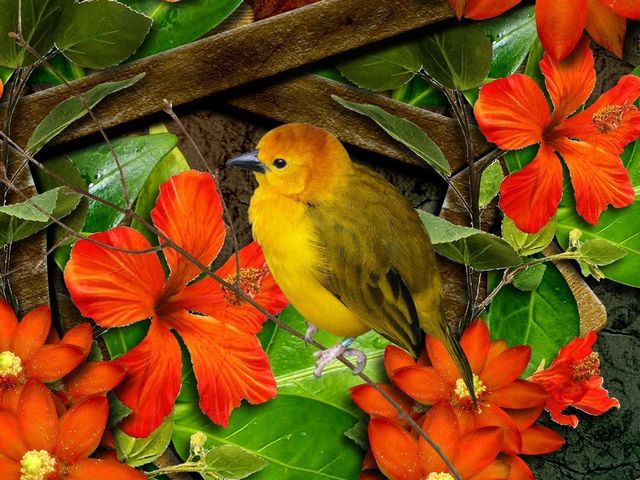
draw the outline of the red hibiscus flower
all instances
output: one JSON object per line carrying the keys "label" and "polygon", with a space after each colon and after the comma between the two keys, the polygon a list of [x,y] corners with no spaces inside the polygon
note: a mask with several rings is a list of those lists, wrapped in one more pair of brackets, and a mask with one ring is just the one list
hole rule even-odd
{"label": "red hibiscus flower", "polygon": [[32,379],[25,386],[19,398],[17,415],[5,410],[0,410],[0,470],[3,480],[43,479],[50,480],[84,480],[93,478],[103,480],[145,480],[145,475],[128,466],[112,461],[87,458],[96,450],[105,429],[109,411],[108,400],[100,396],[87,398],[70,409],[59,418],[52,394],[39,380]]}
{"label": "red hibiscus flower", "polygon": [[[160,258],[154,253],[134,254],[107,248],[87,240],[80,240],[74,246],[65,273],[65,280],[73,300],[83,315],[108,328],[119,327],[150,318],[150,328],[142,343],[114,361],[126,370],[125,378],[115,391],[119,398],[132,412],[120,425],[124,432],[133,437],[147,437],[172,410],[181,385],[181,357],[180,346],[172,331],[179,333],[190,353],[200,397],[200,407],[214,423],[226,425],[232,410],[245,398],[253,404],[264,402],[276,395],[276,385],[268,360],[255,335],[266,318],[252,307],[208,277],[198,280],[201,271],[173,248],[166,247],[163,252],[171,273],[166,281]],[[151,217],[156,228],[203,264],[210,265],[223,245],[225,234],[221,203],[211,176],[202,172],[188,171],[174,177],[161,186],[159,196]],[[239,284],[246,293],[273,314],[285,307],[286,300],[269,273],[259,247],[254,242],[239,252],[241,267]],[[123,250],[146,250],[151,246],[141,233],[131,228],[119,227],[90,238]],[[236,281],[235,262],[233,257],[216,273],[230,282]]]}
{"label": "red hibiscus flower", "polygon": [[549,395],[544,408],[551,414],[551,418],[559,424],[570,425],[575,428],[579,422],[576,415],[563,415],[563,410],[570,406],[577,408],[591,415],[600,415],[615,407],[620,407],[619,401],[614,398],[610,398],[606,389],[602,388],[603,380],[599,372],[599,360],[598,353],[593,351],[593,346],[596,340],[596,333],[592,331],[584,337],[576,338],[560,350],[559,354],[550,367],[534,374],[531,380],[542,385]]}
{"label": "red hibiscus flower", "polygon": [[533,161],[517,172],[507,177],[501,187],[500,207],[515,223],[519,229],[528,233],[535,233],[546,224],[555,213],[562,195],[563,174],[559,154],[569,169],[575,194],[577,212],[589,223],[596,224],[601,213],[610,205],[620,208],[633,203],[635,195],[629,176],[619,157],[626,145],[640,136],[640,113],[633,104],[640,94],[640,77],[628,75],[621,78],[616,86],[603,94],[587,109],[570,117],[588,98],[595,84],[594,59],[585,37],[572,55],[562,62],[555,61],[546,52],[540,65],[555,110],[551,113],[544,94],[530,77],[518,74],[494,81],[482,87],[475,108],[475,114],[480,128],[487,139],[505,150],[516,150],[535,144],[541,145]]}
{"label": "red hibiscus flower", "polygon": [[48,383],[58,381],[77,367],[88,355],[93,339],[91,327],[87,322],[73,328],[60,341],[47,343],[48,339],[57,340],[57,336],[51,327],[51,314],[48,306],[42,306],[29,311],[19,323],[14,312],[7,302],[0,300],[0,407],[15,412],[20,394],[27,379],[34,378]]}

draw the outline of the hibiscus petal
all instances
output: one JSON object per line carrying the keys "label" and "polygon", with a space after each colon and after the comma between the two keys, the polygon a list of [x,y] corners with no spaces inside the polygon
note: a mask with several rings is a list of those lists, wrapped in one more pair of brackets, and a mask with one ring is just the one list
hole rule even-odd
{"label": "hibiscus petal", "polygon": [[499,460],[495,460],[486,467],[476,474],[468,480],[499,480],[508,479],[509,477],[510,468],[509,465]]}
{"label": "hibiscus petal", "polygon": [[501,449],[503,441],[503,433],[501,428],[495,427],[487,427],[475,430],[462,437],[458,446],[458,455],[456,455],[454,463],[461,477],[466,478],[475,475],[494,461]]}
{"label": "hibiscus petal", "polygon": [[561,60],[567,57],[574,49],[579,42],[586,24],[587,14],[587,0],[537,0],[535,7],[536,24],[539,38],[545,50],[556,59]]}
{"label": "hibiscus petal", "polygon": [[412,356],[404,350],[394,345],[389,345],[385,348],[384,355],[384,363],[387,376],[392,379],[394,371],[408,366],[415,366],[416,363]]}
{"label": "hibiscus petal", "polygon": [[527,233],[535,233],[545,226],[557,210],[558,205],[562,196],[562,166],[553,149],[543,143],[533,161],[517,172],[508,176],[501,185],[499,205],[506,215],[511,218],[519,229]]}
{"label": "hibiscus petal", "polygon": [[489,331],[485,323],[480,320],[475,320],[463,333],[460,342],[463,350],[467,357],[473,372],[479,374],[484,367],[490,344],[490,338]]}
{"label": "hibiscus petal", "polygon": [[[87,240],[78,240],[72,249],[71,256],[64,273],[66,283],[74,303],[79,309],[83,316],[91,318],[103,327],[112,327],[123,326],[153,316],[155,303],[162,293],[164,282],[164,273],[157,255],[152,253],[133,254],[106,248]],[[90,239],[124,250],[142,251],[151,247],[145,237],[138,231],[127,227],[118,227],[103,233],[91,235]]]}
{"label": "hibiscus petal", "polygon": [[51,328],[51,314],[48,306],[42,306],[33,309],[23,317],[14,333],[11,349],[10,350],[18,356],[24,362],[30,359],[41,349],[45,342]]}
{"label": "hibiscus petal", "polygon": [[512,419],[516,424],[519,430],[522,431],[529,427],[539,418],[541,414],[544,409],[544,405],[545,404],[530,408],[518,409],[503,409]]}
{"label": "hibiscus petal", "polygon": [[520,149],[530,145],[538,143],[542,140],[544,131],[550,119],[550,111],[547,101],[539,87],[530,77],[520,74],[515,74],[508,77],[495,80],[481,87],[478,99],[474,107],[474,112],[479,127],[487,140],[506,150]]}
{"label": "hibiscus petal", "polygon": [[[449,402],[442,401],[434,405],[427,413],[422,424],[422,428],[439,447],[444,454],[449,460],[453,461],[455,455],[458,447],[458,442],[460,434],[456,415]],[[423,472],[437,472],[448,471],[448,468],[439,454],[421,437],[419,437],[418,444],[418,453],[421,467]]]}
{"label": "hibiscus petal", "polygon": [[600,214],[610,205],[619,208],[629,205],[635,201],[635,193],[628,173],[618,156],[588,143],[565,139],[557,142],[558,148],[569,169],[574,190],[576,203],[576,210],[588,223],[597,224]]}
{"label": "hibiscus petal", "polygon": [[90,362],[86,363],[77,369],[69,376],[65,380],[65,392],[75,401],[94,395],[101,395],[113,389],[121,382],[125,375],[125,370],[119,365],[114,362],[104,362]]}
{"label": "hibiscus petal", "polygon": [[546,403],[545,408],[550,414],[552,420],[558,424],[571,426],[576,429],[579,421],[576,415],[566,415],[561,412],[569,406],[566,402],[561,402],[551,397]]}
{"label": "hibiscus petal", "polygon": [[517,346],[508,349],[501,353],[490,362],[488,362],[482,372],[481,377],[485,385],[490,392],[498,390],[515,381],[524,370],[529,362],[531,355],[531,348],[527,346]]}
{"label": "hibiscus petal", "polygon": [[[395,408],[389,403],[385,397],[374,388],[366,383],[352,388],[350,391],[352,399],[356,405],[369,415],[383,416],[389,418],[396,418],[398,414]],[[407,413],[411,412],[412,408],[412,402],[405,396],[391,385],[383,384],[377,386],[384,391]]]}
{"label": "hibiscus petal", "polygon": [[481,20],[495,17],[510,9],[522,0],[502,0],[498,1],[494,0],[467,0],[464,16],[469,19]]}
{"label": "hibiscus petal", "polygon": [[0,298],[0,352],[10,350],[11,342],[14,333],[18,325],[18,320],[11,306],[4,300]]}
{"label": "hibiscus petal", "polygon": [[510,469],[508,480],[534,480],[534,476],[527,464],[519,457],[515,455],[501,455],[499,460],[503,461],[509,465]]}
{"label": "hibiscus petal", "polygon": [[[160,186],[160,192],[155,207],[151,212],[151,217],[157,229],[204,265],[209,265],[216,257],[224,243],[225,228],[222,216],[222,205],[212,176],[207,173],[190,170],[173,177]],[[189,261],[180,253],[172,248],[166,247],[163,252],[171,270],[171,285],[183,286],[201,273],[201,269]],[[162,237],[159,243],[163,243]]]}
{"label": "hibiscus petal", "polygon": [[68,474],[65,480],[85,480],[89,479],[112,480],[145,480],[147,477],[142,473],[129,466],[113,461],[94,459],[83,459],[78,462],[68,467]]}
{"label": "hibiscus petal", "polygon": [[520,409],[540,406],[544,404],[548,396],[545,390],[538,384],[524,380],[517,379],[512,383],[508,384],[498,389],[489,392],[484,398],[488,402],[493,403],[501,407],[506,408]]}
{"label": "hibiscus petal", "polygon": [[591,415],[601,415],[612,408],[619,408],[620,404],[618,400],[614,398],[610,398],[607,390],[601,387],[602,379],[598,378],[598,388],[590,388],[580,401],[571,406],[581,410]]}
{"label": "hibiscus petal", "polygon": [[368,431],[370,445],[379,468],[390,480],[420,480],[421,472],[418,455],[418,443],[416,439],[412,438],[406,430],[393,420],[381,417],[377,417],[370,420]]}
{"label": "hibiscus petal", "polygon": [[622,57],[623,48],[626,29],[626,18],[617,14],[600,0],[588,0],[588,14],[586,24],[586,30],[595,42],[621,59]]}
{"label": "hibiscus petal", "polygon": [[81,458],[87,457],[96,450],[104,432],[109,412],[108,400],[104,397],[96,396],[87,399],[76,405],[64,414],[60,420],[58,443],[56,447],[55,453],[66,465],[71,465]]}
{"label": "hibiscus petal", "polygon": [[120,427],[126,434],[135,437],[146,437],[161,424],[165,417],[171,412],[180,389],[181,381],[181,354],[179,344],[171,331],[158,320],[154,319],[146,336],[143,341],[123,356],[114,361],[126,370],[126,375],[115,391],[117,395],[124,405],[131,409],[132,413],[121,422]]}
{"label": "hibiscus petal", "polygon": [[84,360],[85,354],[80,348],[74,345],[57,344],[44,346],[34,357],[25,364],[25,371],[29,377],[37,378],[43,382],[48,383],[59,380],[77,367]]}
{"label": "hibiscus petal", "polygon": [[42,450],[53,451],[58,435],[58,417],[54,401],[51,393],[47,387],[40,381],[35,379],[27,382],[20,396],[18,407],[18,418],[20,434],[29,450]]}
{"label": "hibiscus petal", "polygon": [[89,354],[93,345],[93,331],[89,322],[84,322],[70,329],[62,338],[61,343],[78,346],[84,353],[85,357]]}
{"label": "hibiscus petal", "polygon": [[4,455],[14,460],[20,460],[24,454],[28,449],[22,439],[19,429],[19,424],[16,416],[6,410],[0,410],[0,432],[3,432],[0,436],[0,458]]}
{"label": "hibiscus petal", "polygon": [[559,449],[565,444],[565,440],[555,431],[540,425],[534,425],[521,433],[522,439],[522,446],[521,453],[528,455],[540,455],[553,452]]}
{"label": "hibiscus petal", "polygon": [[571,55],[561,61],[556,60],[546,52],[540,64],[540,69],[544,76],[547,89],[554,105],[554,111],[551,123],[555,125],[558,124],[575,111],[587,100],[595,85],[596,77],[594,66],[594,57],[589,47],[588,38],[584,36]]}
{"label": "hibiscus petal", "polygon": [[440,400],[444,400],[449,398],[453,387],[445,381],[434,367],[418,366],[414,367],[407,367],[394,371],[393,380],[395,385],[408,395],[419,402],[430,405],[435,403]]}
{"label": "hibiscus petal", "polygon": [[492,405],[482,405],[480,411],[475,414],[476,428],[491,427],[501,427],[503,434],[503,440],[502,451],[511,454],[519,453],[521,449],[522,443],[521,435],[514,421],[503,410],[496,406]]}
{"label": "hibiscus petal", "polygon": [[635,0],[603,0],[608,6],[614,10],[617,14],[630,19],[640,20],[640,4]]}

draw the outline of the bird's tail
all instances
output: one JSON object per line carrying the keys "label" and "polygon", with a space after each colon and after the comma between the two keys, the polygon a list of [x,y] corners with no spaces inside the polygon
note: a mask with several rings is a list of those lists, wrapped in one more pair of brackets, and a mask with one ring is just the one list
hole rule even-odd
{"label": "bird's tail", "polygon": [[469,392],[474,405],[477,403],[474,387],[473,374],[471,367],[465,354],[458,340],[451,330],[445,320],[444,325],[444,343]]}

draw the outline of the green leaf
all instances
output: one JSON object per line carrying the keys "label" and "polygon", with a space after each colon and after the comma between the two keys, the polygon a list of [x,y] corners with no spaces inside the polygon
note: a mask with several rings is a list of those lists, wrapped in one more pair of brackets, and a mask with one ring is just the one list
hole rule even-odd
{"label": "green leaf", "polygon": [[69,60],[82,67],[102,69],[116,65],[128,58],[135,52],[142,43],[149,31],[152,23],[152,19],[124,5],[112,0],[91,0],[79,3],[74,3],[65,9],[56,32],[55,41],[56,45]]}
{"label": "green leaf", "polygon": [[533,5],[513,9],[498,17],[478,23],[493,42],[493,57],[488,77],[493,78],[505,77],[516,72],[524,61],[537,38],[534,9]]}
{"label": "green leaf", "polygon": [[370,448],[368,436],[368,419],[363,417],[352,427],[345,432],[345,436],[353,441],[361,448],[365,451],[368,451]]}
{"label": "green leaf", "polygon": [[120,0],[125,4],[139,12],[144,13],[154,21],[149,33],[141,46],[133,56],[131,60],[145,57],[187,44],[199,38],[217,26],[242,4],[242,0],[190,0],[178,3],[173,3],[154,0]]}
{"label": "green leaf", "polygon": [[[173,176],[190,169],[186,159],[180,150],[176,147],[168,154],[153,168],[139,194],[136,204],[135,213],[150,222],[150,212],[154,208],[159,192],[159,186]],[[158,243],[157,236],[153,234],[141,223],[134,219],[131,226],[143,233],[153,246]],[[149,129],[149,134],[167,133],[168,131],[162,123]]]}
{"label": "green leaf", "polygon": [[[50,86],[63,84],[64,82],[60,79],[58,75],[68,82],[84,77],[85,73],[84,69],[72,63],[61,54],[57,54],[47,62],[52,68],[46,65],[41,65],[30,75],[29,82],[32,84]],[[55,72],[51,69],[54,68]]]}
{"label": "green leaf", "polygon": [[401,86],[413,78],[422,66],[422,54],[420,44],[414,40],[371,51],[355,58],[340,62],[336,65],[342,75],[358,86],[375,91],[390,90]]}
{"label": "green leaf", "polygon": [[[547,366],[553,361],[562,347],[580,334],[580,320],[577,305],[572,293],[564,278],[554,265],[549,264],[537,289],[529,292],[523,292],[510,285],[502,289],[491,303],[487,318],[492,340],[504,339],[510,347],[518,345],[529,345],[532,350],[531,360],[522,377],[530,376],[543,361]],[[489,274],[489,286],[494,288],[499,279],[499,274]]]}
{"label": "green leaf", "polygon": [[161,425],[148,436],[144,438],[136,438],[128,436],[117,427],[113,433],[118,460],[133,467],[138,467],[152,462],[161,456],[168,447],[173,429],[174,424],[173,415],[168,415],[164,420]]}
{"label": "green leaf", "polygon": [[[29,45],[33,49],[41,56],[46,55],[52,48],[54,44],[54,33],[65,8],[70,4],[71,0],[20,0],[0,0],[0,65],[13,69],[34,63],[36,59],[33,55],[17,45],[16,40],[8,36],[9,33],[22,31],[22,36]],[[21,4],[22,29],[19,24],[19,8]]]}
{"label": "green leaf", "polygon": [[150,325],[150,321],[141,321],[124,327],[116,328],[112,328],[106,331],[102,337],[109,353],[109,357],[113,360],[123,355],[137,345],[143,340],[147,333]]}
{"label": "green leaf", "polygon": [[518,229],[512,220],[505,216],[502,225],[502,236],[516,251],[520,256],[528,256],[533,255],[542,251],[550,244],[556,231],[557,221],[555,216],[539,231],[534,234],[528,234]]}
{"label": "green leaf", "polygon": [[392,98],[410,105],[419,107],[432,106],[447,106],[448,102],[443,93],[437,88],[428,83],[422,78],[415,76],[414,78],[402,86],[392,91]]}
{"label": "green leaf", "polygon": [[546,87],[544,77],[540,69],[539,64],[542,59],[544,54],[544,50],[539,40],[536,38],[531,48],[528,56],[524,74],[532,78],[546,95]]}
{"label": "green leaf", "polygon": [[424,50],[423,68],[437,81],[446,87],[453,89],[465,90],[480,86],[487,77],[492,61],[492,46],[491,41],[480,26],[474,23],[462,25],[458,25],[436,32],[428,34],[423,44]]}
{"label": "green leaf", "polygon": [[448,162],[441,150],[426,133],[413,123],[403,118],[391,114],[377,106],[350,102],[332,94],[332,98],[341,105],[348,109],[369,117],[373,120],[387,133],[393,138],[406,146],[431,166],[442,176],[448,177],[451,172]]}
{"label": "green leaf", "polygon": [[[200,430],[208,436],[207,446],[226,445],[237,445],[269,462],[267,467],[253,476],[257,480],[289,478],[302,478],[306,480],[349,479],[357,478],[361,465],[363,452],[343,434],[365,415],[351,402],[348,389],[362,381],[337,361],[328,366],[319,380],[313,376],[315,361],[312,352],[302,341],[279,329],[272,323],[267,323],[259,336],[269,356],[273,372],[278,384],[278,396],[266,404],[255,406],[245,405],[234,411],[227,429],[212,424],[199,410],[196,398],[183,392],[194,388],[193,381],[186,380],[175,410],[176,425],[174,430],[173,443],[182,458],[188,458],[190,436]],[[358,338],[353,347],[368,354],[367,372],[376,382],[384,380],[384,369],[382,359],[386,340],[372,331]],[[281,313],[280,318],[299,332],[306,328],[304,320],[291,306]],[[315,339],[327,345],[334,345],[341,339],[320,331]]]}
{"label": "green leaf", "polygon": [[74,210],[80,201],[80,196],[66,187],[59,187],[34,196],[27,201],[0,207],[0,246],[26,238],[54,223],[50,216],[56,219],[62,219]]}
{"label": "green leaf", "polygon": [[500,161],[495,161],[486,168],[482,174],[480,185],[479,202],[480,207],[486,207],[498,193],[504,177]]}
{"label": "green leaf", "polygon": [[0,82],[2,82],[5,86],[12,75],[14,70],[6,67],[0,66]]}
{"label": "green leaf", "polygon": [[538,150],[538,145],[533,145],[520,150],[514,150],[506,152],[502,157],[510,174],[520,170],[534,159]]}
{"label": "green leaf", "polygon": [[512,282],[513,286],[522,291],[531,291],[536,289],[540,284],[543,278],[546,268],[546,264],[539,264],[528,268],[515,276]]}
{"label": "green leaf", "polygon": [[[233,445],[221,445],[211,450],[205,455],[204,460],[208,472],[211,472],[220,477],[231,480],[240,480],[264,469],[269,464],[264,459],[251,453],[240,447]],[[215,478],[205,474],[203,478]]]}
{"label": "green leaf", "polygon": [[[27,151],[33,155],[40,150],[43,146],[77,120],[83,117],[89,113],[86,109],[84,104],[80,98],[75,96],[65,100],[52,109],[50,113],[41,121],[34,131],[27,143]],[[114,82],[106,82],[96,86],[89,90],[85,95],[86,104],[91,108],[95,107],[102,99],[111,94],[127,88],[138,82],[146,74],[142,73],[131,78],[125,80]]]}
{"label": "green leaf", "polygon": [[[113,147],[119,158],[127,185],[131,201],[135,200],[155,165],[171,151],[177,145],[177,139],[172,133],[121,138],[112,142]],[[88,187],[89,192],[120,207],[125,207],[124,197],[119,170],[108,145],[102,144],[71,153],[66,156],[80,172]],[[84,228],[84,232],[94,232],[105,231],[118,225],[124,218],[123,214],[94,200],[90,200],[88,214]]]}
{"label": "green leaf", "polygon": [[510,267],[520,263],[520,257],[512,247],[504,240],[492,234],[471,228],[453,224],[442,218],[423,211],[417,211],[429,235],[435,251],[439,254],[453,261],[471,266],[478,270],[489,270]]}
{"label": "green leaf", "polygon": [[125,418],[133,412],[121,402],[118,398],[113,392],[108,392],[109,408],[109,415],[107,423],[107,427],[112,430],[116,428],[117,424],[121,422]]}
{"label": "green leaf", "polygon": [[580,246],[578,250],[581,255],[583,260],[589,263],[599,266],[608,265],[622,258],[627,255],[627,250],[607,240],[600,238],[595,239],[589,240]]}

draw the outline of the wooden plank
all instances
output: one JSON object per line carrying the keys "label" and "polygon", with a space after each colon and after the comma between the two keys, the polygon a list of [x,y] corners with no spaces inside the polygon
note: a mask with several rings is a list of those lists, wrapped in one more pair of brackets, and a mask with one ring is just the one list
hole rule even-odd
{"label": "wooden plank", "polygon": [[[158,112],[162,107],[162,100],[166,98],[179,105],[199,99],[365,45],[433,24],[452,17],[452,12],[446,0],[324,0],[317,3],[262,21],[230,30],[173,50],[83,78],[73,83],[76,89],[84,91],[102,82],[120,80],[143,72],[147,74],[139,83],[116,96],[106,99],[98,110],[103,127],[111,127]],[[63,85],[39,92],[22,99],[15,118],[14,140],[24,145],[34,128],[53,107],[69,96],[68,88]],[[62,138],[66,141],[83,136],[95,131],[95,127],[89,120],[82,120]],[[6,110],[0,109],[0,118]]]}

